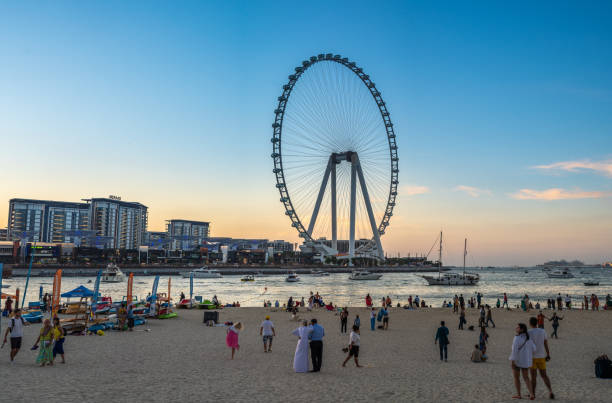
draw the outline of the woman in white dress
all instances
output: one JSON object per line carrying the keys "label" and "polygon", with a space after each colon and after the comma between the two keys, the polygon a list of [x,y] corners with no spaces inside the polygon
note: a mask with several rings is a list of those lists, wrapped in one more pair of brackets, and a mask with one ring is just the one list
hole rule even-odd
{"label": "woman in white dress", "polygon": [[294,365],[293,365],[295,372],[308,372],[309,364],[309,336],[312,331],[307,325],[307,321],[303,321],[301,326],[292,332],[293,335],[298,336],[299,339],[296,348],[294,358]]}
{"label": "woman in white dress", "polygon": [[533,385],[529,377],[529,370],[532,365],[533,357],[536,347],[532,340],[530,340],[526,325],[522,323],[518,323],[516,330],[516,335],[513,341],[511,354],[509,358],[513,372],[514,382],[517,392],[513,399],[522,399],[521,390],[520,375],[522,375],[529,391],[530,397],[534,396]]}

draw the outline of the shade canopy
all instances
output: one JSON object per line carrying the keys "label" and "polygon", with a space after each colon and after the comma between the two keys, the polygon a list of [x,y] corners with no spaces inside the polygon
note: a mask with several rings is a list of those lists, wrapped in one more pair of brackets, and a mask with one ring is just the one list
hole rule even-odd
{"label": "shade canopy", "polygon": [[61,294],[61,297],[65,298],[80,297],[93,297],[95,293],[91,290],[82,285],[72,290],[65,293]]}

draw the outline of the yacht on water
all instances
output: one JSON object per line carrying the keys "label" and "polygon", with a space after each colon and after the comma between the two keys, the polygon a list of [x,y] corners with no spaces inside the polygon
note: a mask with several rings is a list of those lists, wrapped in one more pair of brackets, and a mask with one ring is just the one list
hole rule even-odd
{"label": "yacht on water", "polygon": [[296,273],[289,273],[287,277],[286,278],[286,282],[296,282],[300,281],[300,279]]}
{"label": "yacht on water", "polygon": [[369,271],[353,271],[349,277],[350,280],[377,280],[381,278],[382,274],[367,272]]}
{"label": "yacht on water", "polygon": [[[479,274],[466,273],[465,269],[465,265],[467,253],[467,238],[464,241],[463,271],[462,273],[446,273],[442,274],[439,270],[438,276],[420,276],[428,282],[428,285],[442,285],[446,286],[469,285],[476,285],[479,281]],[[442,267],[442,231],[440,234],[439,259],[439,267]]]}
{"label": "yacht on water", "polygon": [[574,276],[569,270],[565,269],[557,269],[552,271],[546,272],[548,278],[561,278],[565,279],[570,278],[574,278]]}
{"label": "yacht on water", "polygon": [[180,274],[184,278],[190,278],[192,273],[194,278],[222,278],[222,274],[217,270],[209,269],[205,266],[200,268],[193,270],[189,272],[184,272]]}
{"label": "yacht on water", "polygon": [[114,283],[123,282],[125,278],[123,273],[117,265],[113,263],[109,263],[106,268],[102,273],[101,282]]}
{"label": "yacht on water", "polygon": [[329,274],[331,273],[320,270],[312,270],[311,273],[311,275],[319,277],[327,276],[331,275]]}

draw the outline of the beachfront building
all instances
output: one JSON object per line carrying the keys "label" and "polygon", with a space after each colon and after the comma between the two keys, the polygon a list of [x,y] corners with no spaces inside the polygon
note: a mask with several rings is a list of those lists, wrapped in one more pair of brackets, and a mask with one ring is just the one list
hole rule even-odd
{"label": "beachfront building", "polygon": [[167,229],[166,233],[168,238],[172,239],[172,243],[169,249],[176,250],[198,250],[204,242],[209,238],[210,223],[208,222],[179,219],[172,219],[167,221],[166,225]]}
{"label": "beachfront building", "polygon": [[290,242],[287,242],[283,240],[275,240],[268,243],[268,248],[272,248],[273,252],[273,253],[277,253],[290,252],[294,251],[294,244]]}
{"label": "beachfront building", "polygon": [[108,198],[100,198],[84,199],[88,204],[90,209],[91,219],[90,229],[95,231],[97,237],[106,237],[105,248],[118,249],[136,249],[143,244],[146,238],[148,218],[148,208],[141,203],[122,201],[119,197],[111,196]]}
{"label": "beachfront building", "polygon": [[8,240],[8,228],[0,228],[0,241],[4,241]]}
{"label": "beachfront building", "polygon": [[10,199],[9,204],[7,235],[8,240],[26,239],[30,241],[54,243],[74,242],[73,233],[77,230],[87,230],[90,222],[90,214],[89,207],[86,203],[55,201],[27,199]]}

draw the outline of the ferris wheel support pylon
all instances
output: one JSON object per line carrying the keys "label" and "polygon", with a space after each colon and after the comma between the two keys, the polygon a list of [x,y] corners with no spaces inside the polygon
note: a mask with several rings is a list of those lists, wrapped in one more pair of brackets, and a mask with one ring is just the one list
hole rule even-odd
{"label": "ferris wheel support pylon", "polygon": [[[376,243],[378,255],[380,259],[384,259],[384,253],[383,251],[379,232],[377,228],[368,192],[365,180],[357,152],[352,155],[352,166],[355,167],[358,175],[363,197],[365,202],[369,220],[373,235],[374,239]],[[354,239],[353,241],[353,249],[354,247]],[[352,190],[355,188],[352,186]],[[352,203],[352,208],[354,205]]]}
{"label": "ferris wheel support pylon", "polygon": [[337,197],[336,188],[336,168],[337,164],[334,160],[331,167],[331,217],[332,221],[331,225],[332,229],[332,249],[338,250],[337,243],[337,206],[336,195]]}

